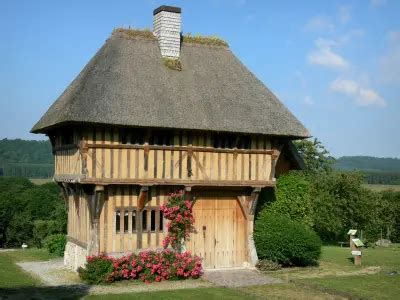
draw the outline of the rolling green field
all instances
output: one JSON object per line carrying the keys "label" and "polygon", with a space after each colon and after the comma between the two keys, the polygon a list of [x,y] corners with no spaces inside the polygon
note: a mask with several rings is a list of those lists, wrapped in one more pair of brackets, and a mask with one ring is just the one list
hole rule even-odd
{"label": "rolling green field", "polygon": [[400,185],[391,185],[373,184],[364,184],[363,186],[369,189],[377,192],[389,190],[396,191],[400,191]]}
{"label": "rolling green field", "polygon": [[[23,251],[19,250],[8,252],[0,252],[0,298],[5,295],[19,297],[25,295],[30,295],[38,299],[52,299],[56,298],[71,299],[133,299],[212,299],[298,299],[302,300],[311,299],[398,299],[400,292],[400,245],[395,245],[389,248],[368,248],[363,251],[363,257],[362,266],[353,266],[349,248],[331,247],[323,247],[319,266],[302,268],[287,268],[272,272],[266,272],[268,275],[282,279],[284,283],[278,284],[255,286],[240,288],[229,288],[216,287],[139,293],[90,295],[88,287],[76,286],[48,287],[42,285],[38,279],[22,271],[15,263],[21,261],[48,260],[50,257],[45,250],[32,249]],[[398,271],[397,275],[389,275],[394,271]]]}

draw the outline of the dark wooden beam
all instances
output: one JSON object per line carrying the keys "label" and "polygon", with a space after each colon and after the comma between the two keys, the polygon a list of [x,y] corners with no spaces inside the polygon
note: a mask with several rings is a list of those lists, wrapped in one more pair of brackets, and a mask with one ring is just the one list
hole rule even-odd
{"label": "dark wooden beam", "polygon": [[138,206],[138,211],[140,212],[144,209],[145,205],[148,200],[149,188],[148,186],[142,186],[140,190],[138,199],[138,203],[137,208]]}

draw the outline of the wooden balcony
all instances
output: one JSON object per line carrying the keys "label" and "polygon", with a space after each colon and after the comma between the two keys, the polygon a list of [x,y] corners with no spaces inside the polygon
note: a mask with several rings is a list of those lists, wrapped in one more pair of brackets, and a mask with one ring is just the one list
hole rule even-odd
{"label": "wooden balcony", "polygon": [[197,186],[247,186],[258,187],[274,185],[274,166],[277,155],[276,150],[269,150],[251,149],[247,150],[235,149],[224,149],[208,147],[139,145],[86,143],[83,147],[59,147],[55,149],[56,163],[55,179],[61,181],[103,184],[176,185]]}

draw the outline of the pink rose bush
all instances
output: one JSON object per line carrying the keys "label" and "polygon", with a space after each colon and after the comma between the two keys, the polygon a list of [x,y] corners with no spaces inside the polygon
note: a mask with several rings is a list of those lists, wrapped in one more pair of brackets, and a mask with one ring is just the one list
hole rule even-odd
{"label": "pink rose bush", "polygon": [[[115,258],[103,255],[87,257],[87,263],[85,269],[81,268],[79,270],[80,277],[85,281],[89,283],[102,283],[106,282],[110,283],[115,281],[126,280],[139,280],[148,283],[156,281],[157,282],[165,280],[178,280],[190,278],[199,278],[203,272],[201,258],[192,255],[188,252],[179,253],[169,249],[165,249],[161,251],[143,251],[138,254],[130,254],[119,258]],[[99,271],[104,273],[98,274],[92,274],[93,272]]]}
{"label": "pink rose bush", "polygon": [[[190,235],[194,222],[193,212],[192,210],[194,202],[185,199],[183,190],[169,194],[167,203],[161,207],[164,217],[170,221],[167,224],[168,233],[163,242],[163,251],[143,251],[138,254],[130,254],[119,258],[115,258],[101,254],[97,256],[89,256],[85,267],[78,270],[81,279],[89,283],[97,283],[112,282],[122,280],[140,280],[147,283],[168,280],[175,280],[200,277],[203,272],[201,260],[198,256],[192,256],[190,252],[182,252],[183,245]],[[171,246],[173,250],[167,247]]]}
{"label": "pink rose bush", "polygon": [[167,203],[161,206],[161,209],[165,218],[169,220],[167,224],[168,233],[163,242],[163,247],[166,248],[170,245],[173,249],[179,252],[182,250],[183,243],[188,239],[189,239],[190,233],[193,227],[194,221],[193,213],[192,209],[194,202],[185,199],[183,189],[174,193],[169,194]]}

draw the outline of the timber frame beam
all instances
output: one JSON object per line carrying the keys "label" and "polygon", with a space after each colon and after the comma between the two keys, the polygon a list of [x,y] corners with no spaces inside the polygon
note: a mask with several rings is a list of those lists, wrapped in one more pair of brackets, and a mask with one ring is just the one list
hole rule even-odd
{"label": "timber frame beam", "polygon": [[100,250],[100,231],[99,222],[100,216],[104,203],[104,186],[100,185],[95,185],[93,190],[86,194],[87,204],[89,213],[91,232],[88,247],[88,255],[98,255]]}
{"label": "timber frame beam", "polygon": [[270,181],[248,180],[244,181],[236,180],[197,180],[163,179],[119,179],[87,178],[83,178],[78,182],[88,184],[101,184],[105,185],[114,184],[128,184],[148,186],[159,185],[187,186],[202,186],[207,187],[211,186],[216,187],[251,187],[255,188],[272,187],[276,185],[275,181],[269,180]]}

